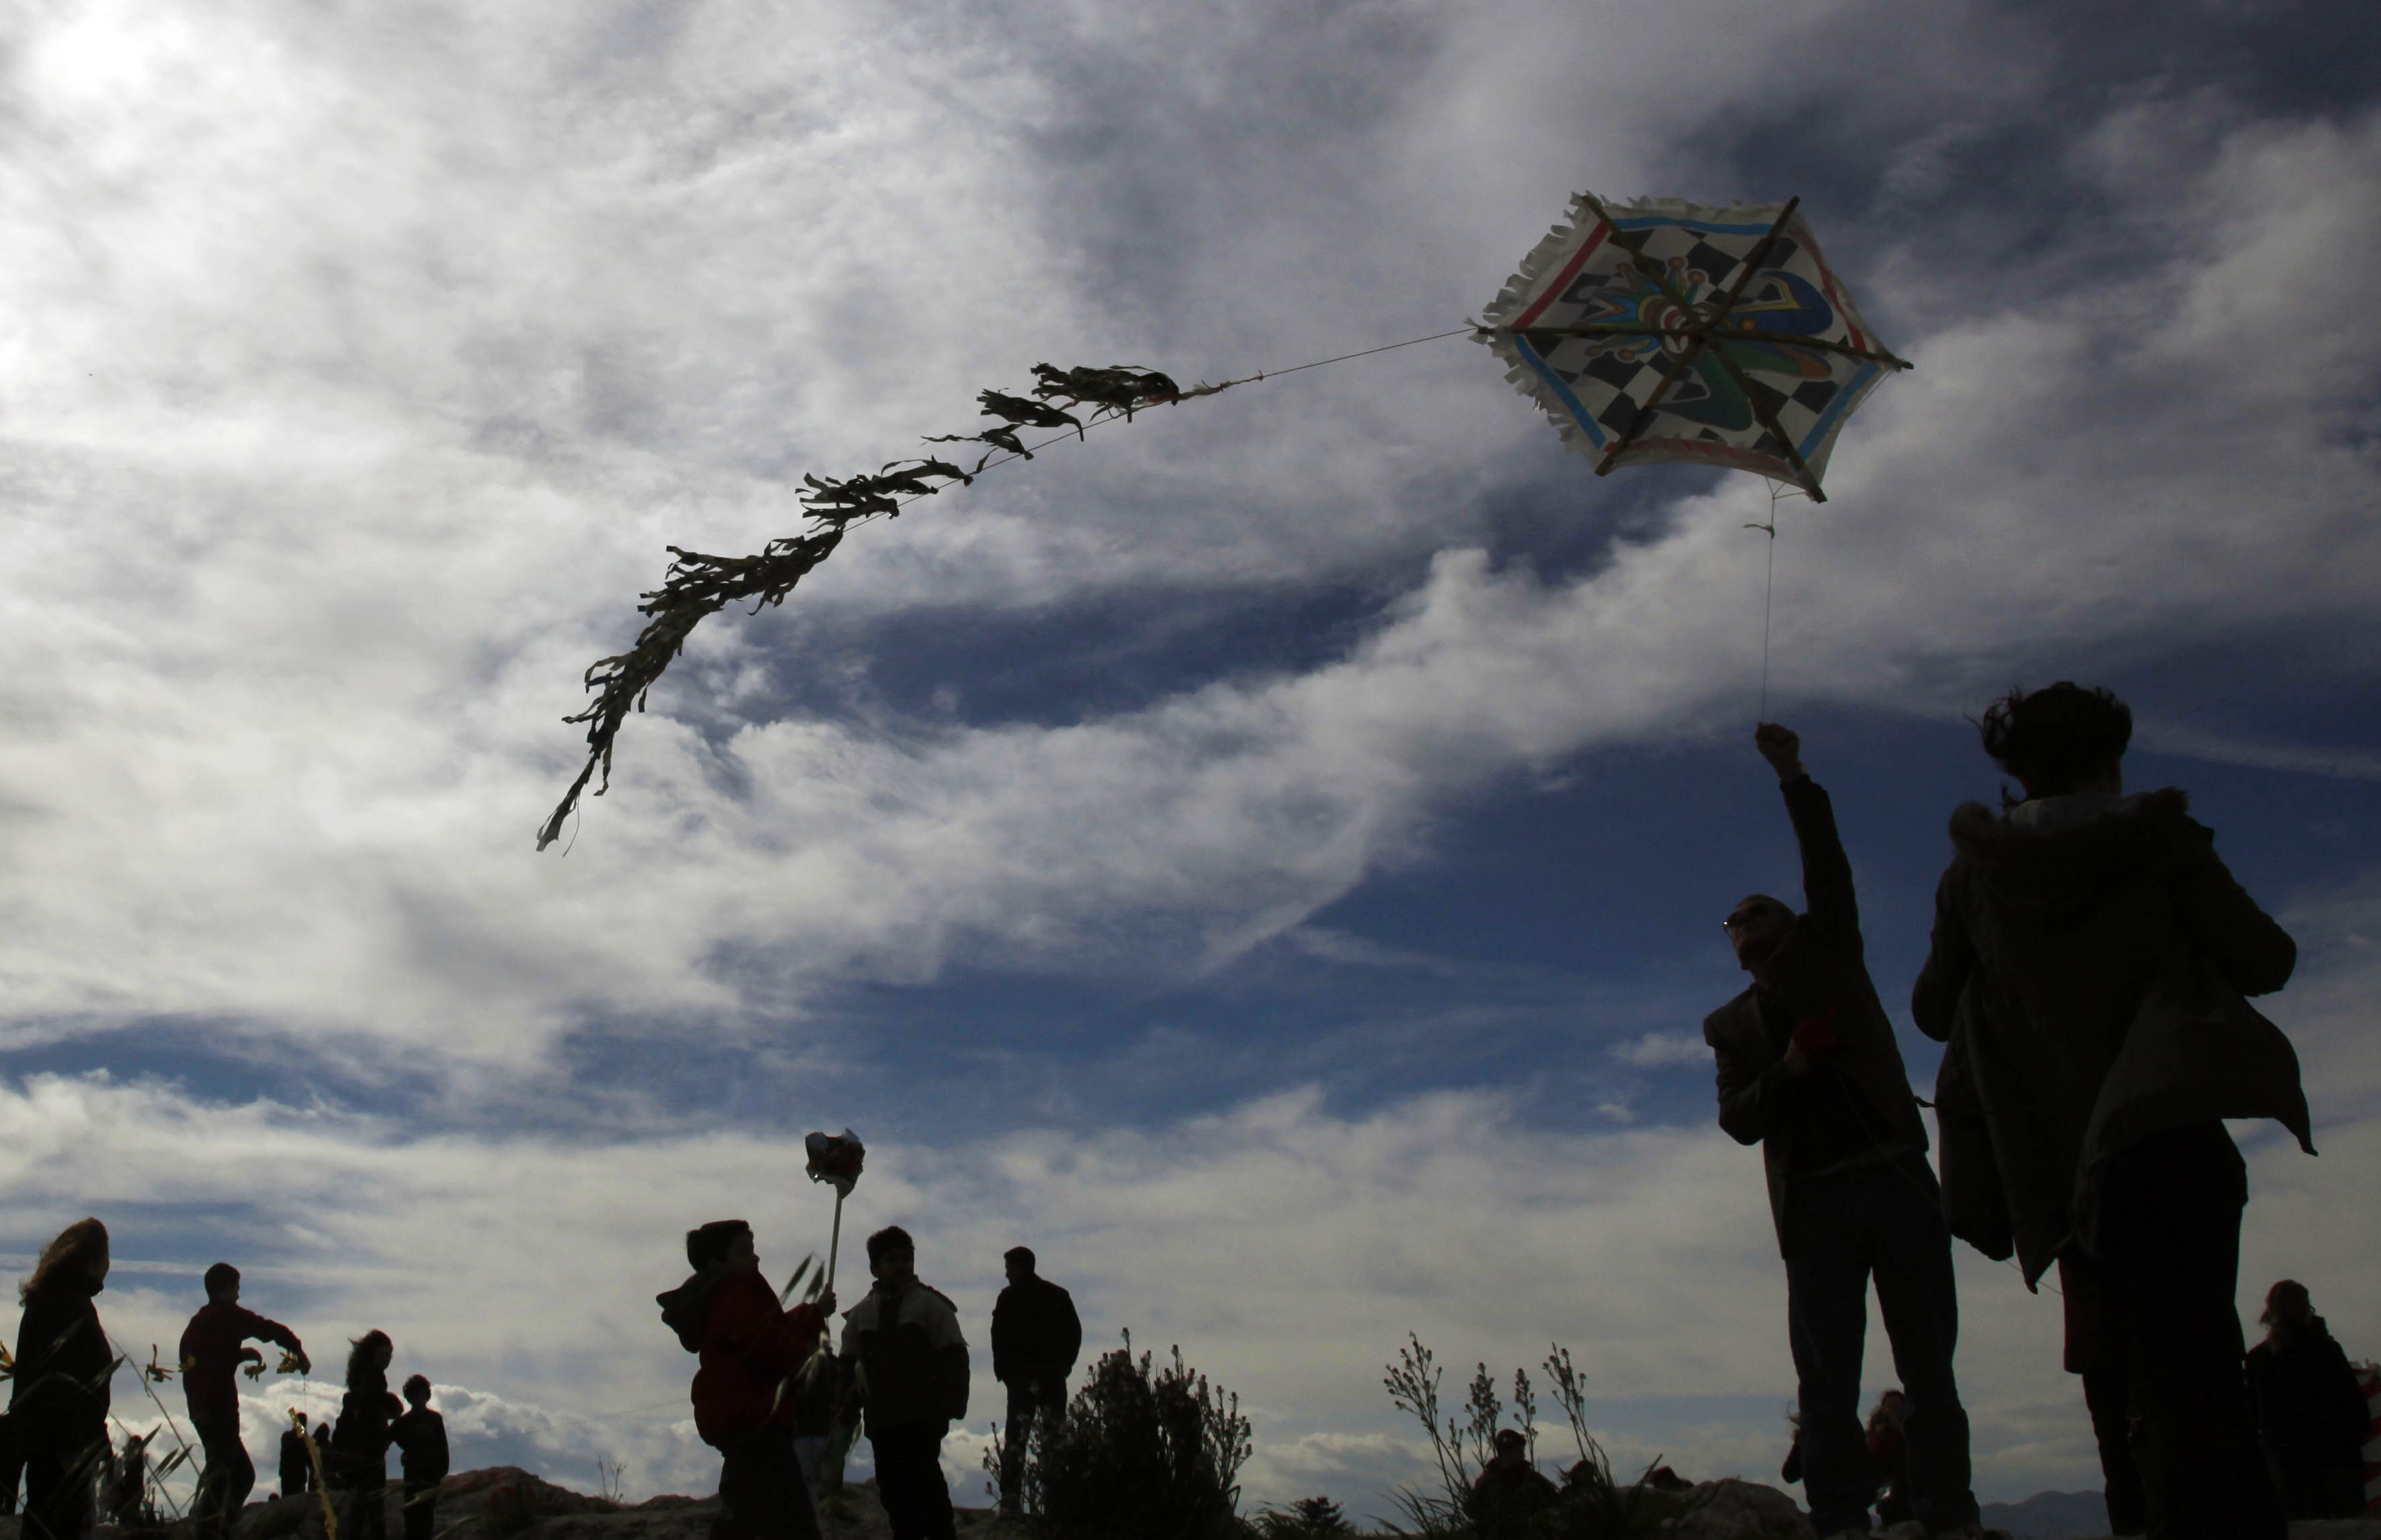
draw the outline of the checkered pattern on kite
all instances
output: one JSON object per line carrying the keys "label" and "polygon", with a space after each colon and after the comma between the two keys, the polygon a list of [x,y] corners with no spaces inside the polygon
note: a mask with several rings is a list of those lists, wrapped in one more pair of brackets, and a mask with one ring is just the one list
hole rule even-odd
{"label": "checkered pattern on kite", "polygon": [[1785,205],[1702,206],[1662,199],[1610,206],[1582,193],[1573,200],[1570,225],[1558,226],[1535,249],[1484,314],[1482,338],[1510,366],[1508,377],[1553,418],[1567,446],[1599,456],[1598,471],[1654,461],[1691,461],[1744,469],[1803,486],[1814,494],[1837,435],[1852,410],[1888,370],[1909,367],[1875,340],[1800,216]]}

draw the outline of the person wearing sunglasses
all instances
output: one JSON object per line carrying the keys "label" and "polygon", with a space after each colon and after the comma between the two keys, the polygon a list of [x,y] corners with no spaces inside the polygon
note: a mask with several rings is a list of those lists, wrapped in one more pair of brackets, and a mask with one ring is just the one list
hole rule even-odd
{"label": "person wearing sunglasses", "polygon": [[1748,894],[1723,920],[1726,937],[1751,986],[1704,1021],[1704,1038],[1716,1054],[1720,1126],[1741,1144],[1762,1146],[1771,1208],[1787,1274],[1789,1341],[1798,1375],[1803,1482],[1817,1534],[1866,1534],[1878,1479],[1858,1413],[1869,1287],[1873,1278],[1909,1409],[1905,1425],[1911,1505],[1932,1536],[1982,1534],[1970,1477],[1969,1425],[1952,1373],[1958,1314],[1949,1243],[1924,1130],[1893,1032],[1866,969],[1852,876],[1826,793],[1806,772],[1795,733],[1773,722],[1756,728],[1755,747],[1777,773],[1801,856],[1805,907],[1801,913],[1769,893]]}

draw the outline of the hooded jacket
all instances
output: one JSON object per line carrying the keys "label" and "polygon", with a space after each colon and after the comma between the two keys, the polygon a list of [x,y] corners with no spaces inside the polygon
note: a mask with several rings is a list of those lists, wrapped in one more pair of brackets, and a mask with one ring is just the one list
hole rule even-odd
{"label": "hooded jacket", "polygon": [[798,1400],[787,1379],[800,1370],[828,1328],[824,1313],[811,1303],[782,1309],[775,1292],[758,1271],[695,1275],[679,1288],[657,1296],[664,1316],[687,1349],[701,1355],[690,1394],[699,1436],[720,1449],[769,1424],[792,1424]]}
{"label": "hooded jacket", "polygon": [[[2153,988],[2177,967],[2205,971],[2244,997],[2280,989],[2295,966],[2295,942],[2247,896],[2215,853],[2213,832],[2189,818],[2184,793],[2171,788],[2131,796],[2085,793],[2032,800],[1997,818],[1979,803],[1960,806],[1949,821],[1955,858],[1939,883],[1930,954],[1913,989],[1912,1014],[1922,1032],[1948,1044],[1937,1089],[1947,1219],[1953,1232],[1996,1257],[2016,1252],[2030,1287],[2078,1235],[2077,1195],[2086,1170],[2087,1133],[2172,1090],[2180,1067],[2143,1061],[2110,1079]],[[2288,1084],[2254,1088],[2272,1102],[2298,1096],[2294,1061],[2287,1068]],[[2243,1072],[2279,1079],[2281,1068],[2243,1062]]]}
{"label": "hooded jacket", "polygon": [[871,1437],[900,1428],[964,1419],[971,1375],[968,1349],[950,1299],[913,1278],[879,1279],[867,1295],[844,1316],[843,1359],[857,1367]]}
{"label": "hooded jacket", "polygon": [[[1839,1114],[1858,1128],[1870,1145],[1920,1156],[1929,1146],[1891,1025],[1867,972],[1852,875],[1825,792],[1805,775],[1781,788],[1801,851],[1806,904],[1764,966],[1772,983],[1744,991],[1704,1021],[1704,1038],[1715,1053],[1720,1126],[1740,1144],[1762,1143],[1772,1211],[1782,1255],[1787,1245],[1786,1199],[1794,1167],[1793,1130],[1797,1113],[1816,1098],[1825,1115]],[[1794,1021],[1826,1015],[1845,1046],[1803,1077],[1794,1077],[1784,1067],[1784,1048],[1764,1023],[1760,996],[1764,989]]]}

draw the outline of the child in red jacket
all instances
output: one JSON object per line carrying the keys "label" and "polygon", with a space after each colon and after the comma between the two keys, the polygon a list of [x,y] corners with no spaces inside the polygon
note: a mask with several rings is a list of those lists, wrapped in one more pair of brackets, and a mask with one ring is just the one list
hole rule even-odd
{"label": "child in red jacket", "polygon": [[796,1403],[794,1377],[821,1342],[835,1306],[834,1294],[787,1310],[760,1272],[752,1231],[744,1219],[708,1222],[686,1234],[687,1257],[695,1273],[683,1286],[657,1297],[665,1318],[687,1349],[701,1355],[690,1394],[699,1435],[723,1453],[720,1517],[714,1540],[819,1540],[815,1513],[793,1447]]}

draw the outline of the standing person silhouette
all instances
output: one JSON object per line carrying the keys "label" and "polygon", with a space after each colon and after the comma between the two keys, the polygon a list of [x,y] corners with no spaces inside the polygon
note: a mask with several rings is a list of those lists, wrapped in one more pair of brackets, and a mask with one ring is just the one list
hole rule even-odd
{"label": "standing person silhouette", "polygon": [[312,1473],[307,1446],[307,1436],[301,1425],[294,1424],[283,1431],[280,1437],[278,1464],[281,1497],[293,1498],[310,1494],[312,1485]]}
{"label": "standing person silhouette", "polygon": [[220,1261],[208,1268],[202,1279],[208,1302],[190,1318],[178,1342],[189,1420],[201,1443],[206,1463],[193,1498],[194,1540],[223,1540],[255,1485],[255,1468],[242,1439],[235,1373],[253,1351],[243,1352],[243,1344],[252,1339],[274,1342],[295,1355],[300,1374],[311,1369],[298,1336],[288,1328],[239,1306],[241,1274],[233,1265]]}
{"label": "standing person silhouette", "polygon": [[1007,1389],[1007,1421],[999,1470],[1000,1509],[1013,1515],[1020,1511],[1020,1478],[1031,1441],[1037,1432],[1046,1437],[1064,1413],[1068,1381],[1081,1348],[1082,1328],[1068,1291],[1037,1275],[1037,1258],[1031,1249],[1020,1244],[1004,1254],[1004,1271],[1008,1281],[996,1299],[990,1328],[995,1376]]}
{"label": "standing person silhouette", "polygon": [[417,1374],[405,1380],[402,1392],[408,1408],[394,1423],[391,1437],[400,1451],[403,1484],[405,1540],[431,1540],[439,1487],[449,1473],[449,1448],[442,1414],[429,1407],[432,1388],[426,1376]]}
{"label": "standing person silhouette", "polygon": [[1723,925],[1751,987],[1704,1021],[1704,1037],[1716,1054],[1720,1125],[1741,1144],[1761,1143],[1772,1211],[1787,1274],[1789,1340],[1798,1375],[1801,1473],[1814,1528],[1821,1536],[1866,1533],[1876,1484],[1858,1407],[1871,1279],[1909,1406],[1905,1427],[1912,1510],[1935,1535],[1981,1534],[1970,1478],[1969,1425],[1952,1374],[1959,1307],[1936,1178],[1924,1155],[1929,1144],[1892,1030],[1866,970],[1851,869],[1836,829],[1830,800],[1801,763],[1799,736],[1776,723],[1757,727],[1754,746],[1776,772],[1801,851],[1807,911],[1799,915],[1780,900],[1759,892],[1740,900]]}
{"label": "standing person silhouette", "polygon": [[2366,1508],[2363,1449],[2373,1434],[2374,1419],[2357,1376],[2323,1317],[2315,1314],[2306,1286],[2285,1279],[2269,1289],[2261,1319],[2268,1334],[2246,1354],[2245,1366],[2268,1468],[2289,1519],[2355,1518]]}
{"label": "standing person silhouette", "polygon": [[968,1350],[951,1301],[916,1277],[914,1244],[907,1231],[892,1226],[870,1235],[866,1244],[874,1283],[868,1294],[846,1315],[842,1358],[856,1368],[882,1502],[895,1540],[954,1540],[956,1521],[938,1457],[950,1423],[965,1417],[970,1371]]}
{"label": "standing person silhouette", "polygon": [[387,1388],[386,1372],[393,1359],[393,1341],[385,1332],[373,1328],[352,1341],[346,1371],[346,1389],[332,1442],[336,1466],[335,1484],[349,1491],[348,1503],[340,1525],[341,1534],[350,1540],[385,1540],[386,1458],[393,1423],[404,1408]]}
{"label": "standing person silhouette", "polygon": [[108,1231],[97,1218],[86,1218],[67,1226],[43,1248],[34,1271],[19,1285],[22,1308],[9,1418],[19,1437],[25,1462],[26,1500],[23,1531],[26,1540],[80,1540],[91,1521],[94,1485],[112,1455],[106,1427],[116,1358],[92,1301],[104,1289],[110,1260]]}
{"label": "standing person silhouette", "polygon": [[[2253,1032],[2198,1034],[2193,1053],[2227,1063],[2122,1054],[2128,1043],[2179,1042],[2160,1015],[2164,979],[2181,969],[2204,1000],[2278,990],[2294,970],[2295,943],[2235,882],[2179,789],[2125,795],[2121,762],[2132,730],[2131,713],[2112,693],[2063,681],[2032,693],[2014,690],[1986,709],[1979,724],[1984,751],[2024,789],[1998,816],[1972,802],[1951,815],[1954,859],[1939,883],[1931,952],[1912,993],[1918,1028],[1948,1045],[1936,1099],[1946,1141],[1947,1209],[1961,1218],[1961,1234],[1992,1255],[2016,1254],[2029,1287],[2056,1261],[2069,1299],[2070,1350],[2104,1451],[2121,1446],[2138,1473],[2146,1533],[2156,1540],[2282,1540],[2287,1525],[2258,1449],[2242,1365],[2244,1340],[2234,1303],[2247,1170],[2216,1112],[2189,1110],[2210,1077],[2261,1105],[2300,1098],[2295,1069],[2248,1057]],[[2113,1508],[2131,1489],[2122,1461],[2104,1455]],[[2131,1141],[2091,1148],[2087,1134],[2131,1126]],[[1954,1131],[1979,1148],[1953,1158]]]}
{"label": "standing person silhouette", "polygon": [[711,1532],[714,1540],[818,1540],[813,1501],[794,1447],[800,1375],[826,1334],[835,1295],[786,1308],[761,1273],[752,1231],[743,1219],[706,1222],[685,1235],[685,1255],[694,1273],[684,1284],[657,1297],[665,1320],[687,1350],[701,1355],[690,1391],[697,1433],[723,1454],[719,1511]]}

